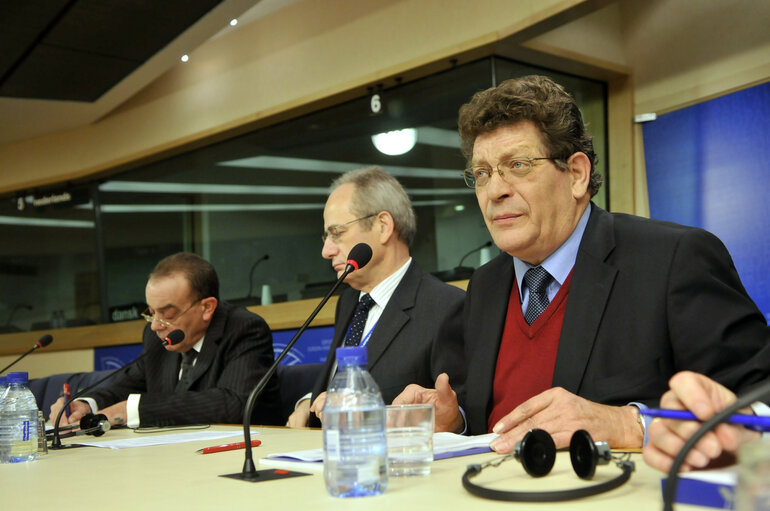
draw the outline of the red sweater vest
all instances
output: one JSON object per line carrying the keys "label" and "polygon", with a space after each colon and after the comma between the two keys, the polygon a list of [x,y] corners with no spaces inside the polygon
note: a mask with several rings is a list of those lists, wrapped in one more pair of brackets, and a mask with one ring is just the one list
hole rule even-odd
{"label": "red sweater vest", "polygon": [[552,387],[553,374],[561,330],[563,322],[572,273],[571,272],[543,313],[530,326],[526,323],[522,312],[517,282],[513,282],[505,323],[497,360],[493,385],[493,408],[488,420],[489,432],[500,419],[526,400]]}

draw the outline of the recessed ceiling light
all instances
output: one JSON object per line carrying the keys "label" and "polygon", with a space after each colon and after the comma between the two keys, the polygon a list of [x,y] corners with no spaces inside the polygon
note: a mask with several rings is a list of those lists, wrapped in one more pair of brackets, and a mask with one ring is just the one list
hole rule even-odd
{"label": "recessed ceiling light", "polygon": [[181,61],[184,62],[188,62],[189,58],[190,57],[186,54],[185,54],[181,57]]}
{"label": "recessed ceiling light", "polygon": [[230,24],[229,22],[230,26],[236,26],[238,22],[238,20],[234,18],[235,19],[231,19]]}
{"label": "recessed ceiling light", "polygon": [[387,155],[399,155],[404,154],[412,149],[416,143],[417,133],[415,129],[410,128],[392,131],[384,133],[380,133],[372,136],[371,138],[374,145],[379,151]]}

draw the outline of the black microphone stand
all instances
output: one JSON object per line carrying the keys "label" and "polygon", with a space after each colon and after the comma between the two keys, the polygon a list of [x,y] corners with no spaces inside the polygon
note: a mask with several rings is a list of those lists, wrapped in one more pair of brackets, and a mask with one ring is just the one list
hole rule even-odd
{"label": "black microphone stand", "polygon": [[[125,365],[111,372],[107,375],[91,385],[77,392],[68,400],[64,404],[58,413],[54,425],[53,438],[51,448],[56,450],[76,447],[80,446],[76,444],[64,445],[61,443],[60,428],[60,421],[63,414],[68,408],[71,403],[83,395],[108,379],[116,375],[121,371],[125,370],[149,354],[149,351],[143,351],[137,358]],[[184,336],[182,333],[181,339],[177,340],[174,337],[173,342],[169,342],[169,338],[176,332],[183,333],[179,329],[171,332],[167,338],[161,342],[163,345],[172,344],[176,344],[182,340]]]}
{"label": "black microphone stand", "polygon": [[59,426],[62,414],[68,409],[69,405],[83,395],[108,379],[114,376],[119,372],[125,369],[145,356],[149,352],[145,352],[128,364],[115,370],[91,385],[77,392],[68,400],[64,404],[58,413],[54,424],[53,437],[52,443],[50,448],[55,450],[72,448],[81,446],[75,444],[63,445],[61,441],[60,426]]}
{"label": "black microphone stand", "polygon": [[734,403],[702,423],[700,427],[685,443],[673,461],[664,484],[663,493],[663,511],[673,511],[673,504],[676,498],[679,475],[679,471],[690,451],[702,437],[739,410],[755,402],[767,399],[770,394],[770,379],[755,387],[743,396],[738,397]]}
{"label": "black microphone stand", "polygon": [[480,246],[475,248],[464,255],[461,259],[456,268],[457,269],[458,269],[462,268],[462,264],[465,259],[472,254],[485,248],[492,246],[492,241],[488,241],[486,242]]}
{"label": "black microphone stand", "polygon": [[[249,395],[245,408],[243,421],[244,427],[245,459],[241,473],[224,474],[220,477],[227,477],[252,482],[257,482],[262,480],[260,476],[261,472],[257,471],[253,460],[250,430],[251,415],[256,402],[276,370],[279,364],[329,299],[337,288],[350,273],[356,269],[352,264],[348,264],[344,272],[286,346]],[[265,472],[273,473],[272,469]]]}
{"label": "black microphone stand", "polygon": [[0,375],[6,371],[28,355],[33,352],[40,348],[45,347],[53,341],[51,334],[46,334],[29,350],[20,356],[15,360],[1,370],[0,371]]}

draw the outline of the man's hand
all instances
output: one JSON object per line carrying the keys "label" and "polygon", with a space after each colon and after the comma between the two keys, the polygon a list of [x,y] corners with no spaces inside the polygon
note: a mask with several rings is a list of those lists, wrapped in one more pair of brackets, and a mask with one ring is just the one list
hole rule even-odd
{"label": "man's hand", "polygon": [[[735,394],[718,383],[703,375],[693,372],[685,371],[675,374],[669,381],[670,390],[663,395],[660,403],[662,408],[690,410],[700,419],[705,421],[734,402],[736,398]],[[643,452],[644,461],[649,465],[664,472],[669,472],[674,459],[684,444],[699,428],[701,424],[693,421],[680,421],[664,419],[654,419],[650,425],[648,432],[649,441]],[[734,454],[742,443],[758,437],[758,433],[739,427],[721,423],[716,429],[703,436],[688,454],[680,471],[687,471],[705,467],[724,453]],[[753,413],[749,408],[741,413]]]}
{"label": "man's hand", "polygon": [[498,453],[512,452],[517,441],[521,440],[528,431],[535,428],[543,429],[552,436],[557,449],[568,447],[574,431],[581,429],[587,430],[595,441],[607,441],[611,448],[641,448],[643,443],[643,435],[637,420],[637,409],[632,406],[611,406],[594,403],[569,392],[562,388],[556,387],[545,391],[521,404],[494,425],[493,431],[501,435],[490,443],[490,447]]}
{"label": "man's hand", "polygon": [[127,401],[122,401],[105,408],[100,409],[97,413],[105,415],[109,421],[111,425],[125,425],[127,422]]}
{"label": "man's hand", "polygon": [[322,410],[325,403],[327,392],[321,392],[312,404],[309,410],[314,413],[318,417],[319,421],[322,421]]}
{"label": "man's hand", "polygon": [[293,413],[289,417],[286,426],[292,428],[298,428],[307,427],[309,419],[310,409],[310,399],[304,399],[299,402]]}
{"label": "man's hand", "polygon": [[[74,400],[70,406],[70,415],[68,419],[64,413],[62,414],[59,426],[62,427],[71,424],[79,423],[81,418],[85,415],[92,412],[91,408],[86,401]],[[61,397],[51,405],[49,417],[52,424],[56,419],[56,417],[66,401],[64,397]]]}
{"label": "man's hand", "polygon": [[393,401],[393,405],[414,404],[435,404],[435,432],[461,432],[463,428],[463,419],[460,412],[456,394],[452,389],[449,383],[449,377],[445,372],[437,377],[434,389],[427,389],[415,384],[408,385]]}

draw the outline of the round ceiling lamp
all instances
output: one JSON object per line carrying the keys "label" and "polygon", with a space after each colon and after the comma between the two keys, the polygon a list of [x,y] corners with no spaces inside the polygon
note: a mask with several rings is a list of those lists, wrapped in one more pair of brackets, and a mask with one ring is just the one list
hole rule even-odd
{"label": "round ceiling lamp", "polygon": [[380,133],[372,136],[372,142],[377,149],[384,154],[394,156],[404,154],[411,150],[416,143],[417,133],[414,128],[406,128],[406,129],[390,131],[385,133]]}

